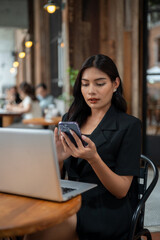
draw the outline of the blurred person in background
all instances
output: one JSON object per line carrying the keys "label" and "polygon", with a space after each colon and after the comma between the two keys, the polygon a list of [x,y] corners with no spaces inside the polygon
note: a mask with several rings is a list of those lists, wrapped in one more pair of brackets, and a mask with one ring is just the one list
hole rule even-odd
{"label": "blurred person in background", "polygon": [[48,92],[46,84],[42,83],[41,83],[37,85],[36,88],[36,96],[39,101],[40,106],[42,111],[43,116],[45,112],[45,109],[49,109],[48,108],[49,105],[54,104],[54,99],[52,95],[48,94]]}
{"label": "blurred person in background", "polygon": [[18,104],[22,101],[19,95],[18,91],[17,86],[12,86],[9,90],[11,95],[13,96],[14,100],[15,103]]}
{"label": "blurred person in background", "polygon": [[22,101],[20,97],[16,86],[13,86],[9,88],[6,90],[6,102],[12,104],[18,104]]}
{"label": "blurred person in background", "polygon": [[25,119],[29,119],[39,117],[41,117],[41,109],[39,105],[39,103],[35,96],[33,87],[29,84],[26,82],[22,82],[19,87],[18,92],[19,90],[20,97],[22,100],[22,102],[18,104],[8,104],[6,107],[7,110],[16,112],[21,113],[22,113],[22,118]]}

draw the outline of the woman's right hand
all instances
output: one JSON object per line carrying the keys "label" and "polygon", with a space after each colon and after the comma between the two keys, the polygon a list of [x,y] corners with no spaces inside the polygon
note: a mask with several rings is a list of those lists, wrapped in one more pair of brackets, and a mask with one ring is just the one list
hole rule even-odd
{"label": "woman's right hand", "polygon": [[58,134],[58,128],[56,127],[54,131],[54,139],[56,144],[56,148],[57,152],[58,160],[60,164],[64,162],[63,161],[69,157],[70,155],[64,151],[64,149],[61,139],[61,134],[62,133]]}

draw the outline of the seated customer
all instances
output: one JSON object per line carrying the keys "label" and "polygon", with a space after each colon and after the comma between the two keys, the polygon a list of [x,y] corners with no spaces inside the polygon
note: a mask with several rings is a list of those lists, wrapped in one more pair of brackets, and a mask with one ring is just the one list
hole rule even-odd
{"label": "seated customer", "polygon": [[54,99],[52,95],[48,94],[47,89],[47,88],[46,84],[42,83],[38,85],[37,84],[36,91],[36,95],[38,99],[40,102],[40,106],[43,114],[44,114],[44,110],[48,108],[49,105],[54,103]]}
{"label": "seated customer", "polygon": [[21,100],[16,86],[13,86],[9,88],[6,90],[6,102],[12,104],[18,104],[23,100]]}
{"label": "seated customer", "polygon": [[6,106],[7,110],[13,111],[15,112],[22,113],[22,118],[25,119],[29,119],[39,117],[41,117],[41,111],[38,100],[36,98],[34,94],[34,91],[32,86],[26,82],[24,82],[20,84],[19,89],[19,93],[22,100],[22,102],[18,104],[12,105],[13,104],[9,104]]}
{"label": "seated customer", "polygon": [[141,148],[141,124],[140,120],[126,113],[127,107],[126,101],[123,97],[123,91],[122,82],[116,66],[110,58],[101,54],[89,57],[84,63],[77,76],[73,90],[74,100],[69,110],[63,117],[62,121],[75,121],[79,124],[83,139],[88,145],[84,146],[79,138],[74,131],[70,131],[77,145],[76,147],[67,135],[55,128],[54,134],[60,168],[62,173],[66,174],[69,180],[73,180],[97,184],[97,187],[90,190],[82,194],[82,204],[80,209],[77,214],[72,216],[60,224],[42,231],[28,235],[25,240],[73,240],[77,239],[82,240],[127,240],[134,208],[133,204],[136,204],[137,188],[137,176],[139,176],[139,163]]}

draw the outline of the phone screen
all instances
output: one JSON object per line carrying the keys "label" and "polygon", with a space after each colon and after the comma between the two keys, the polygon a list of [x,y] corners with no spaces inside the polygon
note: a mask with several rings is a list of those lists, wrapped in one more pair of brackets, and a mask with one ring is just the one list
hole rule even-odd
{"label": "phone screen", "polygon": [[84,146],[88,145],[87,144],[81,137],[81,134],[79,126],[77,122],[59,122],[58,126],[61,131],[65,133],[66,133],[66,134],[74,144],[77,148],[77,146],[76,142],[74,138],[70,132],[70,130],[73,130],[81,140]]}

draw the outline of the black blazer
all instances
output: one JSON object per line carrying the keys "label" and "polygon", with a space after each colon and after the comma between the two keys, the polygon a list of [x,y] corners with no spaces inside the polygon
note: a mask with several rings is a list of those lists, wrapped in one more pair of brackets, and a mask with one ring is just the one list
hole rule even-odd
{"label": "black blazer", "polygon": [[[98,152],[103,161],[115,172],[120,175],[128,175],[139,176],[139,163],[141,148],[141,124],[140,120],[134,117],[122,112],[118,110],[113,106],[111,106],[100,123],[99,124],[89,137],[95,143]],[[78,180],[90,182],[100,183],[94,172],[91,167],[86,160],[80,159],[76,159],[71,157],[66,160],[64,165],[69,174],[69,178],[74,180]],[[63,119],[65,120],[65,116]]]}
{"label": "black blazer", "polygon": [[[127,240],[128,231],[133,209],[135,192],[136,190],[135,179],[139,174],[139,163],[141,148],[141,125],[140,120],[118,110],[112,105],[99,124],[89,137],[95,143],[98,152],[101,158],[111,170],[120,175],[130,175],[134,177],[131,187],[126,197],[122,199],[118,199],[109,192],[103,185],[87,161],[83,159],[76,159],[72,157],[65,160],[64,167],[68,174],[68,178],[72,180],[95,183],[99,186],[82,194],[82,205],[80,210],[77,215],[77,231],[80,239],[92,239]],[[62,120],[66,121],[66,115]]]}

